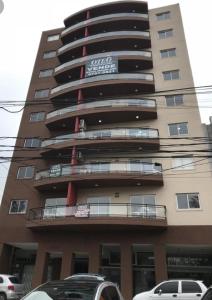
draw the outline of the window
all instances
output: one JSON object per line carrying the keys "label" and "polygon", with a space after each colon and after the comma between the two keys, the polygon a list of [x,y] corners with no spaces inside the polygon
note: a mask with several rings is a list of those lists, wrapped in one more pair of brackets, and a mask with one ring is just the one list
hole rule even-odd
{"label": "window", "polygon": [[184,193],[180,194],[177,194],[177,208],[180,209],[196,209],[200,208],[199,197],[198,193]]}
{"label": "window", "polygon": [[166,30],[158,31],[159,40],[160,39],[165,39],[173,36],[173,29],[168,29]]}
{"label": "window", "polygon": [[172,57],[176,56],[176,48],[170,48],[172,49],[168,49],[160,50],[161,58],[165,58]]}
{"label": "window", "polygon": [[208,290],[204,296],[204,300],[212,300],[212,288],[208,289]]}
{"label": "window", "polygon": [[178,293],[178,283],[177,281],[173,281],[171,282],[167,282],[163,283],[156,288],[154,292],[155,294],[159,294],[161,290],[162,292],[162,294],[173,293]]}
{"label": "window", "polygon": [[169,124],[168,126],[169,128],[169,132],[170,136],[176,135],[177,136],[184,135],[188,134],[188,123],[186,122],[181,122],[183,123],[179,123]]}
{"label": "window", "polygon": [[134,195],[130,197],[131,207],[131,212],[132,216],[154,217],[156,216],[155,205],[155,195]]}
{"label": "window", "polygon": [[183,104],[183,95],[172,95],[164,97],[166,98],[166,105],[169,106],[178,106]]}
{"label": "window", "polygon": [[172,71],[167,71],[163,72],[163,76],[164,80],[174,80],[179,79],[179,70],[170,70]]}
{"label": "window", "polygon": [[49,52],[44,52],[43,55],[43,59],[47,59],[51,58],[56,57],[56,51],[47,51]]}
{"label": "window", "polygon": [[180,158],[174,158],[172,162],[172,167],[173,165],[174,170],[190,170],[194,169],[193,158],[191,157],[184,157]]}
{"label": "window", "polygon": [[30,121],[32,122],[36,122],[43,121],[45,118],[45,112],[33,112],[35,113],[31,113],[30,116]]}
{"label": "window", "polygon": [[159,21],[163,20],[170,19],[170,11],[166,11],[168,12],[164,12],[156,14],[157,20]]}
{"label": "window", "polygon": [[90,214],[91,215],[109,215],[109,209],[110,201],[111,201],[110,197],[104,196],[94,196],[96,197],[91,197],[87,198],[87,203],[89,204]]}
{"label": "window", "polygon": [[26,140],[25,138],[24,147],[27,148],[33,148],[40,147],[41,143],[41,140],[37,138],[27,138]]}
{"label": "window", "polygon": [[34,98],[37,99],[44,98],[48,97],[49,93],[49,89],[44,89],[40,90],[37,90],[36,89]]}
{"label": "window", "polygon": [[202,291],[198,283],[197,282],[187,281],[182,281],[182,293],[202,293]]}
{"label": "window", "polygon": [[27,200],[12,200],[11,203],[9,211],[10,214],[24,214],[26,213],[27,205]]}
{"label": "window", "polygon": [[49,35],[47,39],[48,42],[59,40],[60,35],[59,34],[55,34],[53,35]]}
{"label": "window", "polygon": [[47,69],[45,70],[41,70],[39,74],[39,78],[48,77],[52,76],[53,72],[53,69]]}
{"label": "window", "polygon": [[4,282],[2,277],[0,277],[0,283],[3,283]]}
{"label": "window", "polygon": [[21,167],[18,169],[17,178],[18,179],[29,179],[33,178],[34,175],[34,171],[36,169],[32,166],[28,166],[26,167]]}
{"label": "window", "polygon": [[119,293],[118,293],[116,288],[113,286],[108,286],[103,289],[101,294],[100,299],[109,300],[120,300],[120,298]]}

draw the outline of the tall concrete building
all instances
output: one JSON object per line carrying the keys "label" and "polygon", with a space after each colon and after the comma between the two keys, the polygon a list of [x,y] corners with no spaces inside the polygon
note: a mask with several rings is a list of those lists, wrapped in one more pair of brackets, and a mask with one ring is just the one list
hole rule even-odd
{"label": "tall concrete building", "polygon": [[149,10],[146,1],[119,1],[91,7],[68,17],[64,20],[65,27],[43,32],[41,39],[10,169],[0,211],[0,272],[18,274],[28,289],[50,279],[64,278],[72,273],[87,272],[101,273],[119,284],[126,300],[136,293],[150,288],[156,283],[168,278],[195,278],[204,280],[208,285],[212,279],[212,234],[211,174],[207,159],[198,157],[200,151],[205,149],[200,140],[205,135],[201,125],[196,96],[187,89],[194,86],[184,34],[179,5],[172,5]]}

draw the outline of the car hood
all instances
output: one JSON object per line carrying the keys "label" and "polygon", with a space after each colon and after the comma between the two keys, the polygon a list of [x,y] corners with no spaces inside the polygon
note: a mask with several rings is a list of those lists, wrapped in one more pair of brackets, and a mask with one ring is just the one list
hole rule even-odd
{"label": "car hood", "polygon": [[149,295],[149,291],[145,292],[143,292],[138,294],[134,296],[133,300],[140,300],[145,299],[145,296]]}

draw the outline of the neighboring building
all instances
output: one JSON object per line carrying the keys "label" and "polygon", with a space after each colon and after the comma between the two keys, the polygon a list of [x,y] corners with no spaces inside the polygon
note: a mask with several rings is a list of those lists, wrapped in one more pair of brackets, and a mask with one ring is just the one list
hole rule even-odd
{"label": "neighboring building", "polygon": [[107,275],[110,279],[119,283],[126,300],[139,291],[149,289],[156,283],[168,278],[196,278],[204,280],[208,284],[212,282],[212,231],[211,172],[207,159],[195,157],[205,148],[196,137],[204,137],[204,131],[201,125],[196,96],[182,89],[194,86],[185,40],[179,6],[174,5],[148,10],[147,3],[140,1],[121,1],[92,7],[75,14],[65,19],[65,28],[43,32],[35,64],[23,115],[14,154],[14,160],[10,168],[0,212],[0,272],[18,273],[27,288],[38,285],[48,279],[59,279],[78,272],[93,272]]}

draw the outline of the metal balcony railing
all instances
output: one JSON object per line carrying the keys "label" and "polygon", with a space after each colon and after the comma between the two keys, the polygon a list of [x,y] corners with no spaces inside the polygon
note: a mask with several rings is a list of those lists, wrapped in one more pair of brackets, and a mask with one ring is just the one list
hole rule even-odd
{"label": "metal balcony railing", "polygon": [[64,206],[66,205],[58,206],[50,206],[42,208],[34,208],[29,210],[28,220],[32,221],[35,220],[45,220],[50,219],[71,217],[90,218],[100,217],[105,218],[115,217],[128,218],[153,219],[162,220],[166,219],[166,207],[161,205],[137,204],[119,203],[105,204],[93,203],[91,204],[85,204],[74,206]]}
{"label": "metal balcony railing", "polygon": [[91,163],[80,165],[76,165],[72,166],[69,164],[63,164],[53,165],[50,169],[42,171],[36,173],[35,180],[40,180],[50,178],[54,178],[64,176],[82,175],[97,174],[114,174],[118,173],[135,174],[143,174],[156,175],[162,173],[162,168],[161,164],[154,163],[134,162],[104,162],[100,163]]}
{"label": "metal balcony railing", "polygon": [[61,116],[67,113],[75,112],[77,111],[89,109],[95,109],[111,107],[142,107],[155,108],[156,104],[155,100],[139,99],[117,99],[115,100],[97,101],[71,106],[51,112],[47,114],[46,119],[49,119],[57,116]]}

